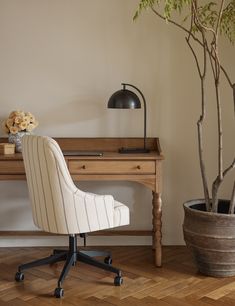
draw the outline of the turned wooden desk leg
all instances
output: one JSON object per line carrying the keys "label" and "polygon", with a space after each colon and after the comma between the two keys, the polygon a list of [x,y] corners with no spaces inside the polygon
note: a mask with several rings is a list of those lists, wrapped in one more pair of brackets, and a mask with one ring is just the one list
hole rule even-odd
{"label": "turned wooden desk leg", "polygon": [[153,202],[152,200],[153,208],[153,249],[155,249],[155,264],[158,268],[162,266],[162,219],[161,221],[162,213],[162,205],[161,194],[159,193],[153,192]]}

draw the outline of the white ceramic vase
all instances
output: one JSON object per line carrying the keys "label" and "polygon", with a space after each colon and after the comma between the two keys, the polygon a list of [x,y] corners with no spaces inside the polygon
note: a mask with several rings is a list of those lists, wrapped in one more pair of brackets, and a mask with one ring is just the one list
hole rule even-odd
{"label": "white ceramic vase", "polygon": [[15,134],[9,133],[8,140],[9,143],[11,143],[15,144],[15,151],[18,152],[22,152],[22,137],[25,135],[29,135],[32,133],[28,132],[20,131],[22,132],[19,132]]}

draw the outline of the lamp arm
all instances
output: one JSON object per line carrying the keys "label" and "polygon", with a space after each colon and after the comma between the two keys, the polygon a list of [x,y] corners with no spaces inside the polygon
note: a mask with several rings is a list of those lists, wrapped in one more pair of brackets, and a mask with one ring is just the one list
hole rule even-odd
{"label": "lamp arm", "polygon": [[144,106],[144,149],[146,149],[146,128],[147,116],[146,105],[146,101],[144,96],[142,92],[135,86],[131,84],[123,83],[120,84],[124,86],[124,90],[125,88],[125,86],[129,86],[133,88],[138,91],[141,96],[143,100]]}

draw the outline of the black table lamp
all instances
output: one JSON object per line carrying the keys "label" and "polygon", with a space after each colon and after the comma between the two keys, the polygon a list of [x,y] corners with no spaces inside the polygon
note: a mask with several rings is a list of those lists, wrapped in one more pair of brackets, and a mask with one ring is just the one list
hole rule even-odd
{"label": "black table lamp", "polygon": [[133,85],[124,83],[120,84],[123,85],[123,89],[116,91],[110,98],[108,102],[108,108],[119,109],[134,109],[141,108],[141,103],[139,98],[134,92],[127,89],[126,90],[126,86],[128,86],[134,88],[141,96],[143,100],[144,110],[144,143],[143,148],[120,148],[119,151],[121,153],[148,153],[149,151],[146,147],[146,102],[145,98],[143,94],[138,88]]}

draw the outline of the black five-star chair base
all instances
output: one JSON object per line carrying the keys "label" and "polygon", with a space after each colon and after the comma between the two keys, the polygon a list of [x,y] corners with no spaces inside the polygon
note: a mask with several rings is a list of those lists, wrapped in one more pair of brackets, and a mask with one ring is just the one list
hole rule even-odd
{"label": "black five-star chair base", "polygon": [[[69,271],[71,266],[75,266],[77,261],[78,261],[103,269],[114,273],[118,275],[114,279],[114,285],[119,286],[123,283],[123,279],[121,276],[121,271],[111,265],[112,261],[111,255],[109,252],[97,251],[78,251],[77,246],[77,239],[76,235],[69,235],[69,250],[53,250],[53,254],[45,258],[21,265],[18,267],[18,271],[15,276],[15,281],[19,282],[24,280],[24,275],[23,271],[34,267],[48,264],[52,264],[61,261],[65,261],[64,266],[58,281],[58,285],[54,292],[55,297],[59,298],[63,297],[64,293],[62,286],[62,284]],[[104,255],[104,262],[100,262],[92,257],[99,257]]]}

